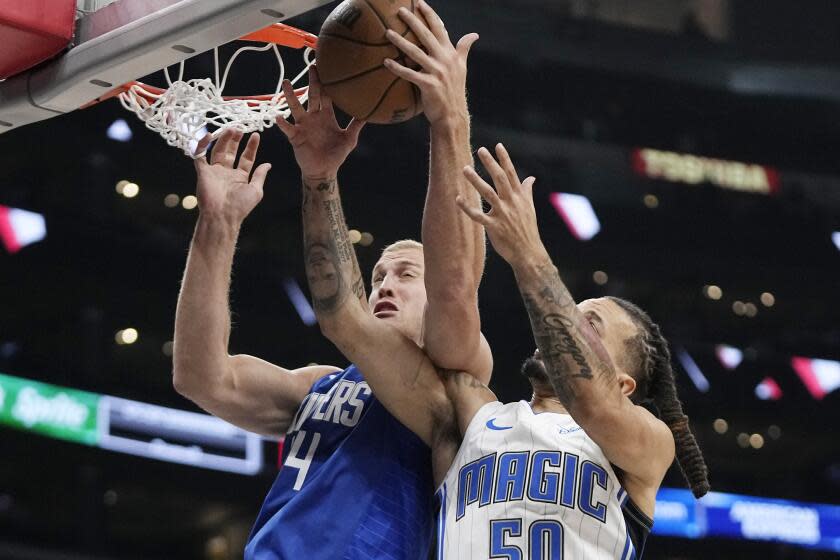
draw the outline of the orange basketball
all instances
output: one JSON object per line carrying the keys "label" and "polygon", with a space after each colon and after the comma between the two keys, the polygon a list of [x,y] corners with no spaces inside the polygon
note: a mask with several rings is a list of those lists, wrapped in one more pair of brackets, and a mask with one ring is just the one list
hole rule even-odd
{"label": "orange basketball", "polygon": [[394,75],[383,64],[383,59],[390,58],[415,69],[416,65],[386,38],[385,33],[390,28],[417,45],[417,38],[398,15],[399,8],[404,6],[415,13],[415,0],[344,0],[327,18],[320,31],[316,53],[317,68],[324,91],[341,110],[358,119],[379,124],[391,124],[405,121],[422,112],[420,93],[416,86]]}

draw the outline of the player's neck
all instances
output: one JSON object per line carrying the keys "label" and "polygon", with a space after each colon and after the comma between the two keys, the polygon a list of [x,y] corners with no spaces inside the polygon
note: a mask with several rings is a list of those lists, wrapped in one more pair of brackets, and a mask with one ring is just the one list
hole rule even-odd
{"label": "player's neck", "polygon": [[530,404],[531,408],[535,413],[544,412],[548,412],[564,414],[568,414],[568,412],[558,398],[554,395],[544,395],[534,391]]}

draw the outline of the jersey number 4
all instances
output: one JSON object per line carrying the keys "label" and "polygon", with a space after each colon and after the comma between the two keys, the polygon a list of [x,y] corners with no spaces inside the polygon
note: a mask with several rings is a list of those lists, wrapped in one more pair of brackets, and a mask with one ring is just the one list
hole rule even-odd
{"label": "jersey number 4", "polygon": [[300,490],[306,478],[313,457],[315,453],[320,440],[321,434],[317,432],[313,432],[313,437],[304,457],[299,456],[300,449],[307,434],[308,433],[302,430],[297,433],[292,441],[291,448],[283,466],[285,468],[294,468],[299,470],[293,488],[296,492]]}
{"label": "jersey number 4", "polygon": [[552,520],[542,520],[533,522],[528,529],[527,557],[520,547],[508,543],[508,538],[522,537],[522,519],[504,519],[490,521],[490,558],[509,560],[563,560],[563,527],[559,522]]}

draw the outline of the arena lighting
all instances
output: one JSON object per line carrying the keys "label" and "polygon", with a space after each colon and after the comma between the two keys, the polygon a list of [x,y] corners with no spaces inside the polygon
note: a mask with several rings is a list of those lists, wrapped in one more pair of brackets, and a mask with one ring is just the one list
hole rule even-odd
{"label": "arena lighting", "polygon": [[308,326],[314,326],[317,322],[316,316],[309,302],[303,293],[297,281],[292,278],[286,278],[283,282],[284,288],[289,299],[293,305],[304,324]]}
{"label": "arena lighting", "polygon": [[832,240],[837,249],[840,250],[840,231],[837,231],[832,233]]}
{"label": "arena lighting", "polygon": [[183,208],[187,210],[191,210],[197,207],[198,203],[197,197],[194,195],[187,195],[182,199],[181,204]]}
{"label": "arena lighting", "polygon": [[763,292],[760,297],[761,304],[767,307],[772,307],[776,301],[775,297],[772,293],[768,292]]}
{"label": "arena lighting", "polygon": [[715,346],[715,353],[722,366],[729,370],[734,370],[739,366],[743,359],[743,351],[737,348],[721,344]]}
{"label": "arena lighting", "polygon": [[663,488],[657,493],[653,534],[694,539],[709,537],[719,537],[763,541],[783,542],[803,547],[840,552],[840,506],[716,492],[711,492],[697,501],[689,490],[668,488]]}
{"label": "arena lighting", "polygon": [[121,142],[129,142],[132,138],[133,134],[131,129],[126,120],[121,118],[114,121],[107,130],[107,137],[113,140]]}
{"label": "arena lighting", "polygon": [[550,195],[550,200],[555,209],[564,221],[572,234],[577,240],[588,241],[598,234],[601,228],[600,223],[590,202],[585,196],[574,194],[557,192]]}
{"label": "arena lighting", "polygon": [[125,180],[120,180],[115,187],[116,192],[127,198],[134,198],[139,192],[139,187],[136,183]]}
{"label": "arena lighting", "polygon": [[820,400],[829,393],[840,388],[840,362],[832,360],[816,359],[811,359],[803,357],[794,357],[790,360],[793,368],[814,399]]}
{"label": "arena lighting", "polygon": [[134,343],[138,340],[139,334],[137,330],[130,327],[125,329],[120,330],[115,333],[115,342],[119,345],[130,345]]}
{"label": "arena lighting", "polygon": [[262,467],[262,445],[260,436],[245,431],[212,416],[51,385],[27,379],[0,374],[0,424],[51,437],[134,455],[210,469],[253,475]]}
{"label": "arena lighting", "polygon": [[775,169],[761,165],[707,158],[693,155],[645,148],[632,150],[632,168],[638,174],[646,178],[693,185],[708,183],[725,189],[769,195],[777,193],[779,186],[779,173]]}
{"label": "arena lighting", "polygon": [[0,205],[0,239],[8,252],[12,254],[16,253],[24,247],[42,240],[46,237],[46,222],[43,215],[25,210]]}
{"label": "arena lighting", "polygon": [[704,393],[709,391],[710,387],[710,383],[690,355],[683,348],[676,348],[676,354],[678,359],[684,369],[695,386],[699,391]]}
{"label": "arena lighting", "polygon": [[755,387],[755,393],[758,398],[762,400],[778,400],[782,398],[783,393],[777,382],[771,377],[766,377]]}
{"label": "arena lighting", "polygon": [[362,232],[361,237],[359,244],[364,247],[368,247],[373,243],[374,239],[373,235],[368,232]]}

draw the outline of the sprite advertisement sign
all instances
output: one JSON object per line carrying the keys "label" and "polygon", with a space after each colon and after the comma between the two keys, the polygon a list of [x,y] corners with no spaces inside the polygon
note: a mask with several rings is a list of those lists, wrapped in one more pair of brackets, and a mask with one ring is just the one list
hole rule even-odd
{"label": "sprite advertisement sign", "polygon": [[97,409],[100,396],[92,393],[60,387],[16,377],[0,374],[0,423],[24,430],[87,445],[96,445],[98,441],[97,420]]}

